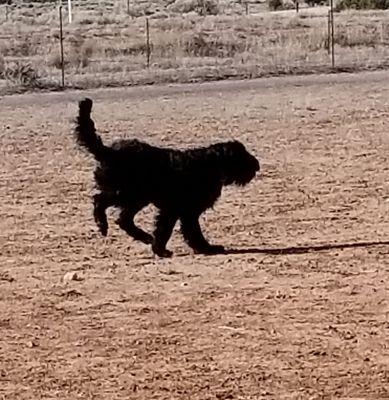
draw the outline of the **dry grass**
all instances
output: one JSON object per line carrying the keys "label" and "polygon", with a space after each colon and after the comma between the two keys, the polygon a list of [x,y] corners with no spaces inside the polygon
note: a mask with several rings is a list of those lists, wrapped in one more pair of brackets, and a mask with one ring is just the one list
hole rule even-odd
{"label": "dry grass", "polygon": [[[206,14],[213,14],[217,11],[218,15],[200,15],[204,1],[183,0],[174,2],[165,7],[156,2],[146,2],[131,6],[129,17],[121,4],[91,7],[76,5],[74,11],[74,23],[70,25],[65,21],[65,58],[67,85],[82,87],[162,82],[183,82],[234,77],[257,77],[271,74],[306,73],[329,69],[326,9],[322,7],[303,10],[297,16],[294,11],[267,12],[264,4],[250,4],[249,10],[251,14],[246,17],[244,3],[217,3],[217,9],[210,7]],[[32,8],[22,7],[11,11],[8,21],[0,24],[0,51],[6,63],[12,61],[31,64],[47,82],[59,82],[60,54],[59,50],[58,11],[53,5],[42,5]],[[336,14],[336,62],[338,67],[345,69],[379,68],[387,65],[388,59],[389,24],[388,11],[344,12]],[[151,37],[151,67],[146,69],[145,15],[150,17]]]}

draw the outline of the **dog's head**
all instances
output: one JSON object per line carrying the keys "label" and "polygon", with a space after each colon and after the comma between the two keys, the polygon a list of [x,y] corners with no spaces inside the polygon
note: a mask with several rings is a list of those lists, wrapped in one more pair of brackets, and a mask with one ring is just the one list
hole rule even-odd
{"label": "dog's head", "polygon": [[226,142],[216,145],[218,147],[217,152],[220,158],[224,186],[234,184],[243,186],[249,183],[260,169],[259,162],[256,157],[249,153],[241,142],[235,140],[233,141]]}

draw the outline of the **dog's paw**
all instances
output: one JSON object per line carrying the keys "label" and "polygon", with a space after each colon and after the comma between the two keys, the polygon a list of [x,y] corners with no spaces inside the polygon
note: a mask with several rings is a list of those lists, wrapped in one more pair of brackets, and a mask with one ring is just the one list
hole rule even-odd
{"label": "dog's paw", "polygon": [[158,253],[154,253],[158,256],[162,258],[171,258],[173,254],[173,252],[169,250],[165,249],[166,250],[159,251]]}
{"label": "dog's paw", "polygon": [[173,253],[173,252],[165,248],[166,249],[155,248],[157,247],[153,246],[152,249],[155,255],[156,255],[162,258],[168,258],[172,257]]}
{"label": "dog's paw", "polygon": [[210,245],[204,248],[196,249],[193,251],[197,254],[212,255],[221,254],[225,253],[225,249],[224,246],[220,245]]}
{"label": "dog's paw", "polygon": [[98,223],[98,228],[102,236],[106,237],[108,232],[108,224],[106,224],[100,223],[99,225]]}

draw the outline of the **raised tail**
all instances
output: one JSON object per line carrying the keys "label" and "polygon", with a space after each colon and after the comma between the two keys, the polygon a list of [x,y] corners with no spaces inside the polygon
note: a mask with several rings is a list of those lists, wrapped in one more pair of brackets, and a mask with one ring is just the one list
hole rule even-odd
{"label": "raised tail", "polygon": [[85,148],[94,155],[95,159],[99,161],[103,161],[107,159],[110,153],[110,149],[104,145],[100,136],[96,132],[95,126],[93,121],[90,117],[93,103],[92,99],[86,98],[79,102],[79,112],[76,121],[75,134],[77,142],[79,145]]}

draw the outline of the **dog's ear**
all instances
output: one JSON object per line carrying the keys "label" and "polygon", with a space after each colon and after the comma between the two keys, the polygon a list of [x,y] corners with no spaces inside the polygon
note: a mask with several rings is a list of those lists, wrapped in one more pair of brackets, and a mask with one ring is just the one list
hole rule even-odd
{"label": "dog's ear", "polygon": [[246,151],[246,147],[243,144],[243,143],[237,140],[234,140],[233,143],[236,150],[245,151]]}
{"label": "dog's ear", "polygon": [[232,140],[228,142],[227,142],[225,147],[226,155],[230,157],[235,157],[239,154],[242,154],[246,152],[246,150],[244,146],[240,141],[236,140]]}

